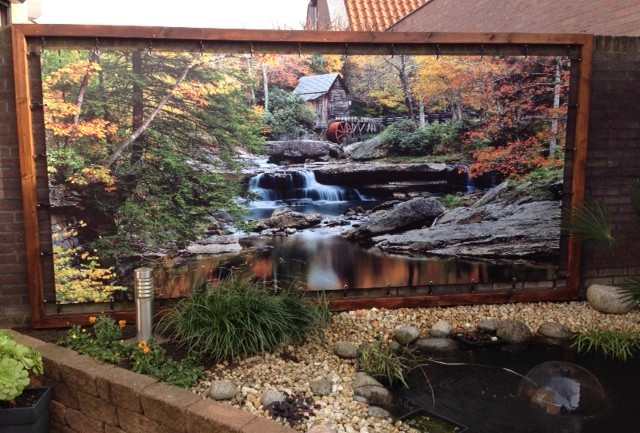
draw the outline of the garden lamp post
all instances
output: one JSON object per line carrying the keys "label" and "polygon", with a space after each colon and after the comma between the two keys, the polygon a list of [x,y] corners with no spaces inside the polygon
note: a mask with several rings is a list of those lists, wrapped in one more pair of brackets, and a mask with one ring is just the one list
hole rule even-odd
{"label": "garden lamp post", "polygon": [[136,328],[138,341],[148,341],[152,336],[153,303],[154,299],[154,288],[153,269],[144,267],[135,269],[134,274],[134,284],[136,311]]}

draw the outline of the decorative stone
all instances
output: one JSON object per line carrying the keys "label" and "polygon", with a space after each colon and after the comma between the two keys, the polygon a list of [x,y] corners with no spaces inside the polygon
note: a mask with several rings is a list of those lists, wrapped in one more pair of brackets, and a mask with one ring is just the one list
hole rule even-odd
{"label": "decorative stone", "polygon": [[312,427],[306,432],[309,433],[336,433],[336,430],[330,427],[323,425],[317,425]]}
{"label": "decorative stone", "polygon": [[373,418],[388,419],[392,419],[393,417],[391,413],[385,409],[377,406],[372,406],[368,407],[367,412],[368,416]]}
{"label": "decorative stone", "polygon": [[486,319],[482,319],[478,321],[477,326],[476,325],[477,330],[482,331],[489,333],[495,334],[497,330],[499,324],[499,320],[495,318],[488,318]]}
{"label": "decorative stone", "polygon": [[233,398],[237,395],[238,391],[238,387],[233,383],[228,381],[221,380],[217,380],[212,382],[208,390],[208,394],[212,399],[217,400],[228,400]]}
{"label": "decorative stone", "polygon": [[507,320],[499,322],[498,329],[497,328],[496,335],[501,338],[507,342],[514,343],[523,343],[528,341],[532,338],[532,334],[529,328],[524,322],[517,320]]}
{"label": "decorative stone", "polygon": [[418,327],[414,326],[410,326],[408,327],[404,327],[400,328],[395,332],[394,336],[394,340],[401,345],[407,345],[411,343],[417,339],[420,335],[420,331]]}
{"label": "decorative stone", "polygon": [[262,396],[261,401],[262,406],[265,407],[272,403],[277,402],[281,402],[285,400],[285,395],[279,391],[271,389],[265,392]]}
{"label": "decorative stone", "polygon": [[313,393],[318,396],[326,396],[332,393],[332,383],[326,379],[320,379],[310,383],[310,388]]}
{"label": "decorative stone", "polygon": [[566,340],[571,338],[575,334],[563,325],[556,322],[547,322],[540,325],[537,332],[540,335],[544,337],[561,340]]}
{"label": "decorative stone", "polygon": [[355,359],[357,355],[358,348],[356,344],[352,342],[348,341],[336,341],[334,348],[334,353],[339,357],[345,359]]}
{"label": "decorative stone", "polygon": [[608,314],[625,314],[629,312],[634,308],[634,304],[631,302],[627,302],[621,298],[620,287],[594,284],[589,286],[586,292],[586,297],[588,302],[591,307],[600,312]]}
{"label": "decorative stone", "polygon": [[413,347],[416,351],[423,352],[433,352],[454,351],[458,349],[458,345],[456,341],[452,339],[448,338],[435,338],[425,338],[419,339],[414,343]]}
{"label": "decorative stone", "polygon": [[372,405],[377,405],[385,407],[390,407],[393,401],[393,396],[390,391],[385,388],[380,382],[363,372],[359,372],[355,374],[352,386],[354,394],[364,398]]}
{"label": "decorative stone", "polygon": [[453,327],[448,321],[444,320],[439,320],[432,326],[429,332],[431,336],[439,338],[447,337],[451,334]]}

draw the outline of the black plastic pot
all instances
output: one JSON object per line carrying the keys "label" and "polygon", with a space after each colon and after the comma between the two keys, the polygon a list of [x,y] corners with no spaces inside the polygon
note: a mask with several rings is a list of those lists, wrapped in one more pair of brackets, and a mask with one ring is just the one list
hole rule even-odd
{"label": "black plastic pot", "polygon": [[48,433],[50,421],[49,404],[52,397],[52,387],[48,386],[44,387],[36,387],[26,388],[32,392],[42,392],[41,396],[33,406],[27,407],[6,408],[0,409],[0,433]]}
{"label": "black plastic pot", "polygon": [[427,418],[435,421],[441,426],[439,431],[445,431],[449,432],[462,433],[467,431],[467,427],[457,422],[423,408],[418,408],[398,418],[399,420],[404,421],[410,420],[414,418],[421,417]]}

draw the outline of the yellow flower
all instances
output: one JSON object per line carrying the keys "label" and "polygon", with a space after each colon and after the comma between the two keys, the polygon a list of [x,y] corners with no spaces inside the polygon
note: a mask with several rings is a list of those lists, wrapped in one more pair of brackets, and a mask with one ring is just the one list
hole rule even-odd
{"label": "yellow flower", "polygon": [[138,347],[143,350],[146,348],[148,348],[146,341],[142,340],[143,341],[138,342]]}
{"label": "yellow flower", "polygon": [[96,317],[94,316],[90,316],[89,319],[89,323],[94,324],[96,321]]}
{"label": "yellow flower", "polygon": [[119,320],[118,325],[120,328],[124,328],[126,324],[126,320]]}
{"label": "yellow flower", "polygon": [[145,348],[144,346],[143,353],[145,353],[145,354],[150,352],[150,349],[147,345]]}

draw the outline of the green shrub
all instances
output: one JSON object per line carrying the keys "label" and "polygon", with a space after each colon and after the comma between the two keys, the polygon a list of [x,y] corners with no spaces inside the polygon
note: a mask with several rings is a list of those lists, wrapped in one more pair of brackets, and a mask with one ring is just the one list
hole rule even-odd
{"label": "green shrub", "polygon": [[413,120],[403,120],[387,127],[381,135],[383,145],[387,146],[392,154],[404,156],[423,156],[430,155],[434,153],[443,154],[460,151],[461,135],[464,126],[462,121],[435,122],[419,128]]}
{"label": "green shrub", "polygon": [[374,343],[365,345],[359,350],[358,357],[359,367],[368,374],[374,378],[381,379],[389,385],[399,382],[404,386],[408,388],[404,376],[405,367],[400,356],[393,352],[389,346],[385,346],[379,341]]}
{"label": "green shrub", "polygon": [[640,345],[638,332],[631,330],[615,330],[592,327],[590,327],[575,336],[572,345],[580,352],[584,352],[599,351],[607,357],[611,357],[617,359],[626,360],[634,356]]}
{"label": "green shrub", "polygon": [[159,320],[158,327],[160,331],[169,333],[170,337],[193,352],[206,355],[217,361],[235,357],[244,357],[263,352],[270,351],[281,345],[301,339],[312,329],[322,327],[327,321],[326,306],[311,302],[304,298],[301,292],[289,290],[283,290],[274,293],[260,288],[248,280],[229,278],[217,289],[194,294],[177,302],[171,310]]}
{"label": "green shrub", "polygon": [[60,340],[58,344],[95,358],[103,362],[118,364],[130,362],[129,367],[136,372],[154,377],[164,382],[185,388],[192,386],[202,375],[204,370],[196,354],[191,355],[184,359],[178,361],[167,356],[165,350],[152,340],[148,342],[142,340],[136,344],[125,343],[122,339],[122,329],[126,323],[123,319],[116,323],[114,319],[103,314],[97,317],[89,316],[89,322],[95,324],[91,330],[77,325],[73,326]]}

